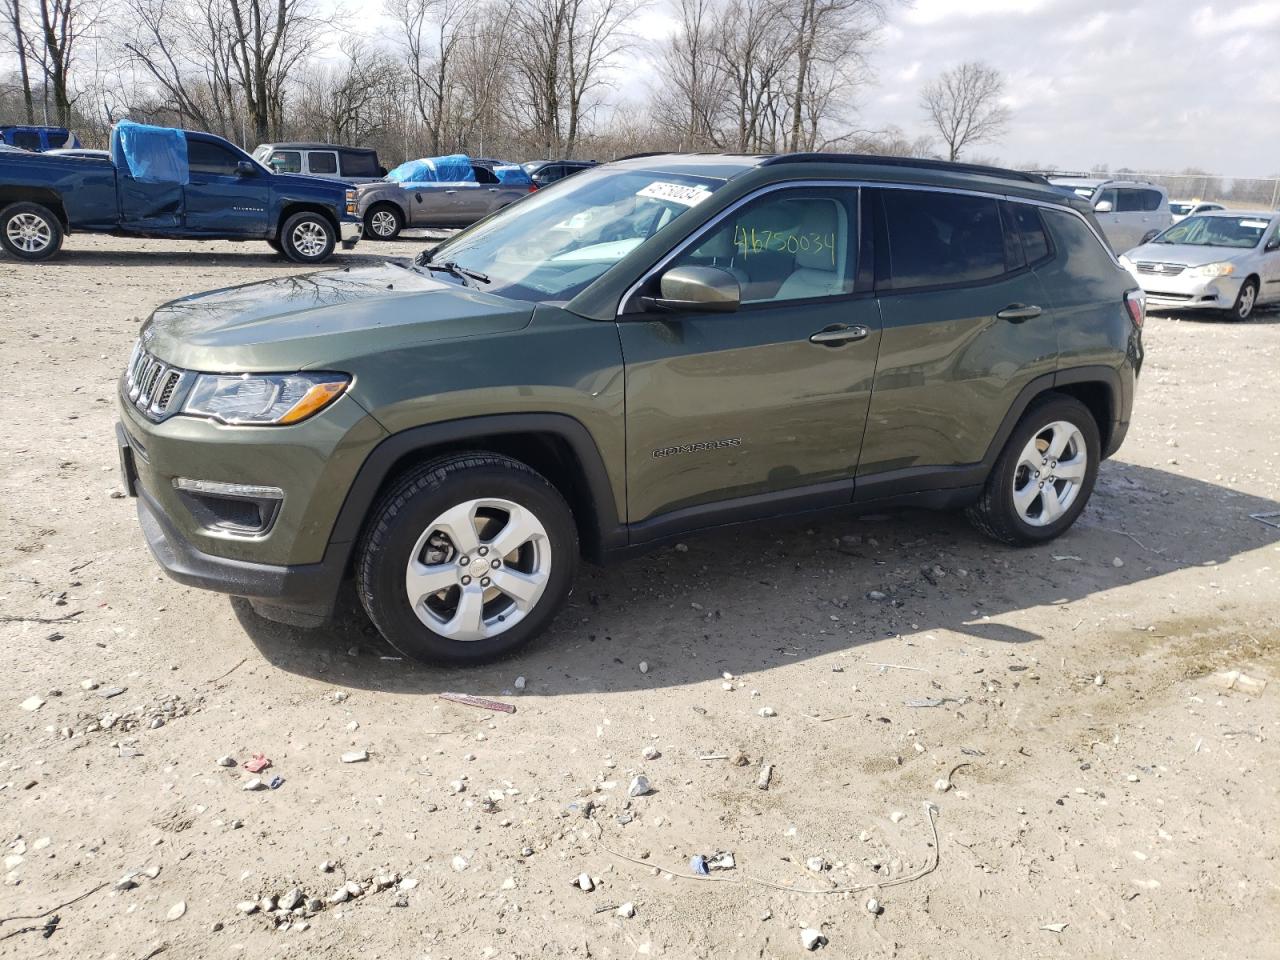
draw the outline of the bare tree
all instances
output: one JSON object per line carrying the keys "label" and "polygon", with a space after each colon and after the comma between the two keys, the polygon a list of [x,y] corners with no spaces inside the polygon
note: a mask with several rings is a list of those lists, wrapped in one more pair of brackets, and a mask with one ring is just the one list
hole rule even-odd
{"label": "bare tree", "polygon": [[22,22],[23,9],[21,0],[3,0],[4,19],[9,28],[4,38],[6,42],[14,51],[18,60],[25,111],[25,119],[28,124],[35,124],[34,104],[28,64],[27,40]]}
{"label": "bare tree", "polygon": [[986,64],[977,61],[965,63],[946,72],[925,87],[921,96],[921,104],[929,121],[949,151],[948,159],[955,162],[966,145],[990,142],[999,138],[1008,127],[1009,111],[999,103],[1005,83],[998,71]]}
{"label": "bare tree", "polygon": [[270,139],[273,99],[280,77],[281,64],[298,60],[314,51],[321,20],[312,13],[308,0],[224,0],[230,11],[233,27],[231,48],[238,81],[255,138],[260,142]]}
{"label": "bare tree", "polygon": [[672,131],[676,146],[681,149],[696,150],[722,146],[717,129],[724,102],[720,89],[723,77],[713,34],[713,0],[679,0],[680,26],[661,56],[663,84],[654,94],[650,110],[658,124]]}
{"label": "bare tree", "polygon": [[414,101],[421,119],[428,127],[430,151],[436,155],[442,152],[446,125],[451,105],[450,100],[454,80],[455,56],[469,29],[476,20],[477,4],[472,0],[388,0],[386,11],[399,25],[414,93]]}
{"label": "bare tree", "polygon": [[40,19],[41,61],[47,85],[52,88],[57,124],[66,127],[71,125],[72,107],[76,99],[71,86],[71,75],[80,43],[97,22],[98,12],[95,0],[37,0]]}

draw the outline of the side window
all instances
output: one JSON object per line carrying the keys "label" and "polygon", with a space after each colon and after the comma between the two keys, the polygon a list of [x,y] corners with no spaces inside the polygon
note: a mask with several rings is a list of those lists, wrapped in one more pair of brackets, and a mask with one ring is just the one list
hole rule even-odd
{"label": "side window", "polygon": [[1117,267],[1108,250],[1081,218],[1066,212],[1047,209],[1042,212],[1042,217],[1050,232],[1059,255],[1055,260],[1067,274],[1080,279],[1083,284],[1095,284],[1101,281],[1108,282],[1117,275]]}
{"label": "side window", "polygon": [[472,165],[473,172],[476,182],[482,184],[496,184],[500,182],[495,174],[487,168],[477,165]]}
{"label": "side window", "polygon": [[1145,212],[1158,211],[1163,207],[1163,195],[1157,190],[1149,190],[1142,191],[1143,197],[1143,208]]}
{"label": "side window", "polygon": [[39,133],[35,131],[21,130],[13,132],[12,138],[12,142],[14,146],[27,150],[39,152],[42,148],[41,139]]}
{"label": "side window", "polygon": [[1113,188],[1100,191],[1093,201],[1095,205],[1104,201],[1110,203],[1113,212],[1117,212],[1117,190]]}
{"label": "side window", "polygon": [[240,159],[236,154],[218,144],[188,138],[188,163],[190,172],[209,175],[234,176]]}
{"label": "side window", "polygon": [[1005,237],[996,199],[941,192],[886,189],[881,191],[886,219],[888,250],[888,273],[893,290],[977,281],[998,277],[1006,271]]}
{"label": "side window", "polygon": [[301,173],[301,153],[297,151],[276,150],[271,154],[267,163],[270,168],[280,173]]}
{"label": "side window", "polygon": [[1011,203],[1015,229],[1020,237],[1027,264],[1034,265],[1048,256],[1050,251],[1049,244],[1039,212],[1034,206],[1020,203]]}
{"label": "side window", "polygon": [[356,152],[340,154],[342,176],[359,177],[378,177],[378,166],[376,162],[376,155],[371,153]]}
{"label": "side window", "polygon": [[1117,191],[1118,195],[1118,202],[1114,210],[1119,213],[1134,212],[1140,212],[1146,209],[1144,195],[1146,191],[1135,189],[1122,188]]}
{"label": "side window", "polygon": [[751,201],[728,215],[670,265],[715,266],[738,278],[743,304],[775,302],[844,295],[853,292],[856,266],[857,195],[855,190],[794,189],[775,192]]}
{"label": "side window", "polygon": [[309,173],[325,175],[337,173],[337,155],[331,152],[310,151],[308,155]]}

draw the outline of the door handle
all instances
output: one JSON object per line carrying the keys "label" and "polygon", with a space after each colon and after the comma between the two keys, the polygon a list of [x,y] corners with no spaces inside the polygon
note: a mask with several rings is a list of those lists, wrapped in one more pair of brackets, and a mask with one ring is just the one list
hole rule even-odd
{"label": "door handle", "polygon": [[457,190],[447,190],[445,191],[446,195],[451,195],[456,194]]}
{"label": "door handle", "polygon": [[488,192],[495,192],[495,194],[498,190],[498,188],[490,187],[489,189],[488,187]]}
{"label": "door handle", "polygon": [[829,346],[837,346],[844,343],[865,339],[869,334],[869,330],[866,326],[854,325],[834,324],[819,332],[815,333],[809,337],[811,343]]}
{"label": "door handle", "polygon": [[1040,316],[1042,312],[1042,308],[1036,305],[1027,305],[1014,303],[996,313],[996,318],[1018,323]]}

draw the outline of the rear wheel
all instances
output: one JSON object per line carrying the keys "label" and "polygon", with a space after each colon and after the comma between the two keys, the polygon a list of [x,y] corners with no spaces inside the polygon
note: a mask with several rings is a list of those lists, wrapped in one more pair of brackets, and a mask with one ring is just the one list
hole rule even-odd
{"label": "rear wheel", "polygon": [[323,262],[332,254],[336,244],[336,230],[324,216],[311,212],[302,212],[289,217],[282,227],[279,238],[283,252],[292,261],[306,264]]}
{"label": "rear wheel", "polygon": [[0,213],[0,245],[13,256],[28,261],[38,261],[51,258],[59,251],[63,240],[63,232],[60,221],[49,209],[39,204],[30,202],[19,202],[8,205]]}
{"label": "rear wheel", "polygon": [[409,471],[374,509],[357,557],[357,590],[368,615],[389,643],[411,659],[432,662],[477,663],[507,654],[537,636],[550,622],[570,592],[576,570],[578,551],[576,528],[568,506],[555,488],[532,468],[508,458],[482,452],[451,455]]}
{"label": "rear wheel", "polygon": [[980,530],[998,541],[1018,545],[1033,545],[1053,539],[1070,527],[1085,507],[1095,484],[1100,457],[1099,429],[1090,410],[1077,399],[1061,395],[1052,395],[1033,404],[1018,424],[989,475],[980,499],[966,511],[970,521]]}
{"label": "rear wheel", "polygon": [[1258,281],[1251,276],[1242,285],[1234,303],[1228,312],[1231,319],[1237,321],[1245,321],[1250,318],[1256,305],[1258,292]]}
{"label": "rear wheel", "polygon": [[365,235],[371,239],[388,241],[396,239],[403,228],[404,220],[402,213],[392,204],[379,204],[371,208],[367,213],[365,219]]}

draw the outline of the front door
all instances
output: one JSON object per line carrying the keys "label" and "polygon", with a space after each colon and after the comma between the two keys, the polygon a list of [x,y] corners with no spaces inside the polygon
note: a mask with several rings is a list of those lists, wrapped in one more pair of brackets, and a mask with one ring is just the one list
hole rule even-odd
{"label": "front door", "polygon": [[869,191],[868,203],[878,204],[876,285],[883,322],[883,333],[858,477],[859,499],[893,495],[931,487],[964,486],[973,479],[967,474],[982,462],[1018,392],[1035,377],[1055,371],[1059,352],[1054,312],[1034,268],[1050,251],[1036,207],[1022,204],[1003,204],[992,197],[950,192],[886,189]]}
{"label": "front door", "polygon": [[268,213],[271,195],[269,176],[256,167],[254,173],[246,174],[239,172],[238,164],[244,158],[220,144],[188,137],[189,183],[184,187],[186,227],[189,232],[222,236],[265,237],[268,233]]}
{"label": "front door", "polygon": [[[714,502],[734,500],[739,504],[819,506],[850,501],[880,337],[880,319],[868,276],[859,284],[859,192],[851,187],[795,187],[766,193],[723,215],[662,269],[685,265],[719,267],[738,279],[743,304],[734,313],[627,313],[619,322],[626,372],[628,515],[637,539],[645,540],[644,523],[665,514],[712,509]],[[656,275],[642,288],[658,287]]]}

